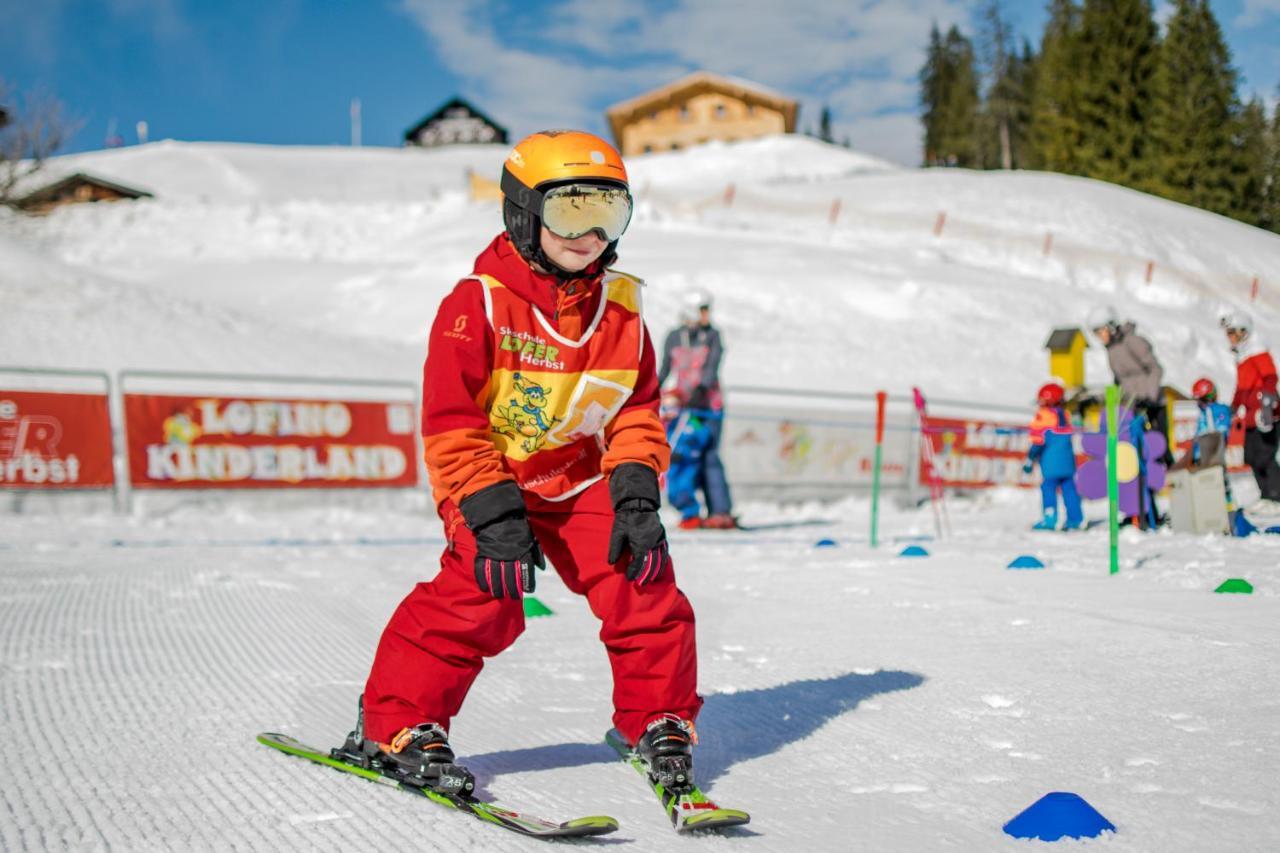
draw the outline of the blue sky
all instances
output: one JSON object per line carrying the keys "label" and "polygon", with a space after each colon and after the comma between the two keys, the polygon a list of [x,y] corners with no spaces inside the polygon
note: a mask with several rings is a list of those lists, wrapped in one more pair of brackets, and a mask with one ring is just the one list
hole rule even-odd
{"label": "blue sky", "polygon": [[[285,144],[344,144],[349,141],[349,103],[354,96],[362,100],[364,144],[398,145],[403,131],[454,94],[462,94],[518,136],[543,127],[578,126],[604,133],[603,108],[698,68],[743,76],[801,99],[800,127],[815,125],[823,103],[831,107],[838,137],[849,136],[855,147],[911,165],[919,161],[918,72],[931,21],[972,31],[973,0],[569,0],[554,2],[494,0],[0,0],[0,77],[23,92],[39,86],[54,93],[83,124],[68,150],[100,148],[112,123],[127,142],[134,142],[136,121],[147,120],[151,139],[223,140]],[[1280,0],[1217,0],[1212,3],[1243,78],[1242,96],[1261,95],[1274,105],[1280,78]],[[1037,43],[1045,15],[1043,0],[1005,0],[1017,29]],[[1167,0],[1156,0],[1157,16],[1168,15]]]}

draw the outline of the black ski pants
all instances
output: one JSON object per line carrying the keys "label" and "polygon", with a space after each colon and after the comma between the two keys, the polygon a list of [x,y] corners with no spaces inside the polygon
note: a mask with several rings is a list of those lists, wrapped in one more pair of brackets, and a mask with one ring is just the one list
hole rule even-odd
{"label": "black ski pants", "polygon": [[1280,465],[1277,461],[1277,452],[1280,447],[1280,429],[1274,428],[1265,432],[1255,429],[1246,429],[1244,441],[1244,458],[1247,465],[1251,468],[1263,498],[1280,502]]}

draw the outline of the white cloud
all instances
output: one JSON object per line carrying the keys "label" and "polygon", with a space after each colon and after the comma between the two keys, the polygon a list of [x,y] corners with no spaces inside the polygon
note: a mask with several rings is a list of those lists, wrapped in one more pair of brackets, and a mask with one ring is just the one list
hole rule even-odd
{"label": "white cloud", "polygon": [[1259,23],[1268,16],[1280,14],[1280,0],[1244,0],[1242,13],[1235,20],[1235,25],[1240,27],[1251,26]]}
{"label": "white cloud", "polygon": [[465,93],[518,133],[561,124],[603,128],[603,108],[696,69],[738,75],[798,98],[806,104],[801,126],[816,123],[822,104],[831,106],[836,124],[852,133],[855,146],[910,165],[919,162],[918,86],[916,80],[932,22],[943,28],[968,22],[971,5],[967,0],[678,0],[634,0],[626,4],[602,3],[597,0],[566,0],[536,24],[521,18],[521,33],[500,29],[497,0],[403,0],[404,6],[431,39],[445,65],[464,82]]}

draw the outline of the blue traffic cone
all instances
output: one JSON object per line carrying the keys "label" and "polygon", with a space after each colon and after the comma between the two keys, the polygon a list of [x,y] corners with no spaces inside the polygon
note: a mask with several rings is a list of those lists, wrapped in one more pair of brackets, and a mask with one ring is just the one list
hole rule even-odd
{"label": "blue traffic cone", "polygon": [[1075,839],[1095,837],[1104,831],[1116,832],[1116,827],[1077,794],[1066,792],[1052,792],[1041,798],[1003,826],[1004,832],[1016,838],[1035,838],[1046,841],[1055,841],[1066,836]]}

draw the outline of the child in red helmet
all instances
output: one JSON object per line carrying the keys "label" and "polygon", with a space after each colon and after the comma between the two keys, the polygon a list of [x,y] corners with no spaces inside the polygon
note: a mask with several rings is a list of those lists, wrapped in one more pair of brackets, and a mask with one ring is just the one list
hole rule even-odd
{"label": "child in red helmet", "polygon": [[544,552],[567,587],[589,601],[613,670],[613,724],[670,789],[691,784],[692,722],[700,709],[693,610],[675,582],[665,531],[659,519],[659,478],[671,455],[661,419],[654,351],[642,318],[642,281],[609,268],[633,209],[625,168],[617,151],[597,136],[577,131],[545,131],[520,141],[506,159],[501,180],[505,228],[476,259],[473,274],[462,279],[440,305],[430,334],[423,386],[423,451],[447,542],[435,579],[415,586],[397,608],[383,632],[362,697],[363,723],[350,738],[365,755],[413,782],[446,793],[468,792],[475,781],[455,760],[446,735],[485,659],[506,649],[524,629],[523,596],[535,588],[535,569],[545,569]]}
{"label": "child in red helmet", "polygon": [[[1195,437],[1216,433],[1221,435],[1222,448],[1226,447],[1231,425],[1231,414],[1230,407],[1217,401],[1217,387],[1210,378],[1202,377],[1192,385],[1192,396],[1197,402],[1199,411]],[[1192,462],[1198,464],[1200,460],[1200,446],[1198,441],[1192,444]]]}
{"label": "child in red helmet", "polygon": [[1037,399],[1040,406],[1030,426],[1031,445],[1023,471],[1029,475],[1038,461],[1041,469],[1042,481],[1041,487],[1043,511],[1042,519],[1032,527],[1037,530],[1056,530],[1058,522],[1058,492],[1067,513],[1063,531],[1078,530],[1084,525],[1081,502],[1074,481],[1076,467],[1072,436],[1073,428],[1063,406],[1065,389],[1057,383],[1047,383],[1038,390]]}

